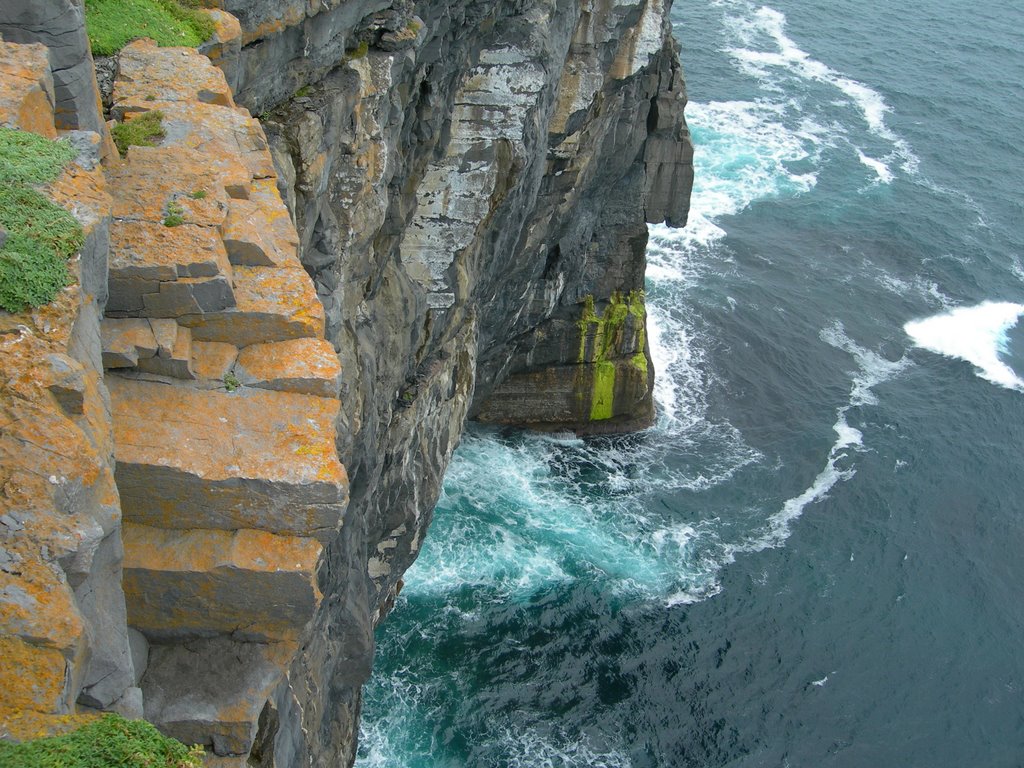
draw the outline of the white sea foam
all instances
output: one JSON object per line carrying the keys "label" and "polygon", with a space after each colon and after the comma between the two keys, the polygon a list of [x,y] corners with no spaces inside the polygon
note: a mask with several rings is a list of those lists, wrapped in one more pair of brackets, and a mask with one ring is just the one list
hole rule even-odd
{"label": "white sea foam", "polygon": [[792,523],[801,517],[808,506],[823,500],[838,483],[851,479],[857,471],[851,462],[854,454],[864,450],[863,433],[848,423],[847,414],[853,407],[877,404],[877,397],[872,388],[890,379],[909,366],[910,362],[905,356],[896,361],[890,361],[880,355],[857,344],[846,333],[841,323],[837,322],[821,331],[820,335],[823,341],[850,354],[856,362],[858,370],[854,373],[847,402],[836,411],[836,420],[832,427],[837,437],[829,451],[825,465],[812,482],[803,492],[785,501],[781,509],[768,519],[768,528],[765,534],[735,549],[757,551],[770,547],[781,546],[790,534]]}
{"label": "white sea foam", "polygon": [[[656,227],[651,230],[665,240],[674,240],[690,245],[707,245],[724,237],[725,233],[719,222],[722,217],[738,213],[754,201],[782,195],[803,193],[814,187],[818,178],[813,171],[792,172],[787,165],[815,159],[827,130],[810,120],[804,120],[799,129],[787,128],[784,123],[785,107],[761,101],[691,102],[687,108],[687,120],[694,138],[695,150],[694,159],[695,177],[688,223],[684,230],[671,230],[666,227]],[[665,276],[656,260],[649,266],[648,275],[654,280]]]}
{"label": "white sea foam", "polygon": [[1007,302],[984,302],[976,306],[959,307],[950,311],[906,323],[903,328],[917,346],[944,356],[963,360],[972,364],[982,378],[1005,388],[1024,391],[1024,380],[999,357],[1007,351],[1008,331],[1016,325],[1019,317],[1024,313],[1024,305]]}
{"label": "white sea foam", "polygon": [[[760,79],[764,88],[779,91],[785,90],[772,76],[772,70],[782,70],[808,81],[823,83],[839,90],[860,112],[870,132],[893,146],[893,158],[902,161],[902,170],[911,176],[917,173],[919,161],[908,142],[893,131],[885,121],[890,108],[880,93],[867,85],[836,71],[814,58],[785,33],[786,18],[783,13],[765,6],[755,9],[747,2],[735,4],[742,14],[731,18],[731,25],[743,46],[731,48],[728,52],[745,72]],[[876,172],[881,183],[890,183],[893,176],[885,162],[864,155],[858,148],[862,162]],[[755,47],[766,38],[771,41],[772,51]]]}
{"label": "white sea foam", "polygon": [[893,181],[894,175],[887,165],[883,162],[865,155],[863,151],[859,149],[857,151],[859,159],[861,163],[875,172],[878,178],[878,183],[889,184]]}

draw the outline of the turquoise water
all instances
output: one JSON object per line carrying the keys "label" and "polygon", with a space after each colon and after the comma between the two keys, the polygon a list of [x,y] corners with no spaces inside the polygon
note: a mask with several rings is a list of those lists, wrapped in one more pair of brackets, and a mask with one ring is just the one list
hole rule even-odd
{"label": "turquoise water", "polygon": [[1024,7],[1004,2],[927,0],[909,7],[872,0],[861,4],[676,0],[674,16],[689,85],[697,174],[690,225],[680,232],[653,226],[647,279],[659,414],[657,427],[631,437],[585,441],[472,429],[455,456],[424,552],[409,574],[396,610],[379,632],[375,676],[366,689],[359,766],[1018,766],[1024,764],[1024,501],[1024,332],[1015,325],[1024,308],[1024,155],[1021,150]]}

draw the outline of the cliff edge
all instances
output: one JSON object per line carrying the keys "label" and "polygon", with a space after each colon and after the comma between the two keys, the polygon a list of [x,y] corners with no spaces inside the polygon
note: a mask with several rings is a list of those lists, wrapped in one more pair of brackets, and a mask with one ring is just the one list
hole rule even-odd
{"label": "cliff edge", "polygon": [[[197,51],[135,41],[103,65],[113,81],[98,88],[80,0],[12,0],[0,12],[1,125],[74,142],[78,154],[44,192],[83,222],[84,237],[67,286],[50,305],[0,315],[0,365],[4,374],[0,428],[0,678],[0,735],[18,739],[98,708],[145,716],[174,737],[207,745],[218,765],[344,765],[354,761],[361,686],[371,672],[374,627],[388,612],[427,531],[442,477],[467,419],[587,433],[643,428],[654,416],[643,287],[647,222],[686,223],[693,155],[683,117],[685,89],[664,1],[534,0],[442,3],[375,0],[225,0],[209,13],[216,35]],[[116,151],[104,116],[128,126],[147,114],[161,123],[151,145]]]}

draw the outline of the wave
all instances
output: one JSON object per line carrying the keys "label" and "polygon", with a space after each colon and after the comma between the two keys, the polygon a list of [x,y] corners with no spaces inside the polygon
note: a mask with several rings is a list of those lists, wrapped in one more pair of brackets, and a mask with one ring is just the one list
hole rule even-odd
{"label": "wave", "polygon": [[947,357],[963,360],[972,364],[982,378],[1008,389],[1024,391],[1024,380],[1007,364],[999,358],[1008,351],[1008,331],[1017,324],[1020,315],[1024,313],[1024,305],[1014,303],[986,301],[975,306],[961,307],[929,317],[907,322],[903,328],[917,346]]}
{"label": "wave", "polygon": [[731,550],[734,551],[760,551],[768,548],[781,546],[790,535],[792,523],[801,517],[807,507],[824,499],[838,483],[850,480],[857,472],[851,461],[853,454],[865,450],[862,432],[849,424],[847,417],[849,411],[855,407],[878,404],[873,388],[892,378],[912,364],[906,356],[892,362],[877,353],[860,346],[847,335],[842,324],[838,321],[821,331],[820,336],[826,343],[851,355],[859,369],[854,373],[847,402],[837,409],[833,428],[836,438],[829,451],[825,465],[812,482],[803,492],[785,501],[781,509],[769,517],[767,531],[761,536]]}
{"label": "wave", "polygon": [[[795,129],[785,126],[785,107],[761,101],[718,101],[709,103],[689,102],[686,113],[694,144],[694,181],[688,225],[677,231],[659,224],[651,228],[657,257],[657,240],[672,241],[692,246],[708,245],[723,238],[726,234],[720,223],[722,217],[739,213],[754,201],[807,192],[818,182],[814,170],[794,171],[792,167],[815,163],[826,129],[810,120]],[[665,276],[655,258],[647,272],[655,280]]]}
{"label": "wave", "polygon": [[[888,166],[889,162],[898,161],[906,174],[913,176],[918,173],[919,160],[907,141],[890,128],[885,120],[890,108],[881,94],[869,86],[843,74],[814,58],[786,34],[786,18],[783,13],[767,6],[756,8],[745,2],[732,5],[733,9],[742,8],[742,15],[730,17],[729,22],[743,47],[733,47],[727,51],[746,73],[759,79],[766,88],[783,93],[786,89],[772,77],[773,70],[779,70],[807,81],[825,84],[840,91],[860,113],[870,133],[888,143],[894,149],[885,160],[869,157],[860,147],[855,147],[861,162],[876,173],[879,183],[889,184],[895,176]],[[767,41],[773,50],[755,47],[761,41]]]}

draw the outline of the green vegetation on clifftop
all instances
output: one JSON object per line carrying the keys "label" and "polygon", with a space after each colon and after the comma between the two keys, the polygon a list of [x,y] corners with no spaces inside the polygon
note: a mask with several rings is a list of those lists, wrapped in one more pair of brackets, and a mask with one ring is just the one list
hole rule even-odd
{"label": "green vegetation on clifftop", "polygon": [[161,734],[150,723],[140,720],[127,720],[117,715],[109,714],[64,735],[36,739],[17,744],[0,740],[0,768],[202,768],[202,749],[198,747],[189,748],[177,741]]}
{"label": "green vegetation on clifftop", "polygon": [[0,227],[6,235],[0,250],[0,307],[10,312],[20,312],[28,306],[36,307],[51,301],[68,282],[67,259],[82,245],[84,236],[80,225],[71,214],[51,201],[35,188],[55,179],[75,155],[75,150],[66,142],[48,140],[35,134],[14,129],[0,128]]}
{"label": "green vegetation on clifftop", "polygon": [[212,36],[214,32],[214,24],[208,15],[189,6],[194,3],[182,3],[175,0],[85,0],[87,30],[93,55],[112,55],[134,39],[145,37],[151,38],[161,46],[175,46],[196,47]]}

